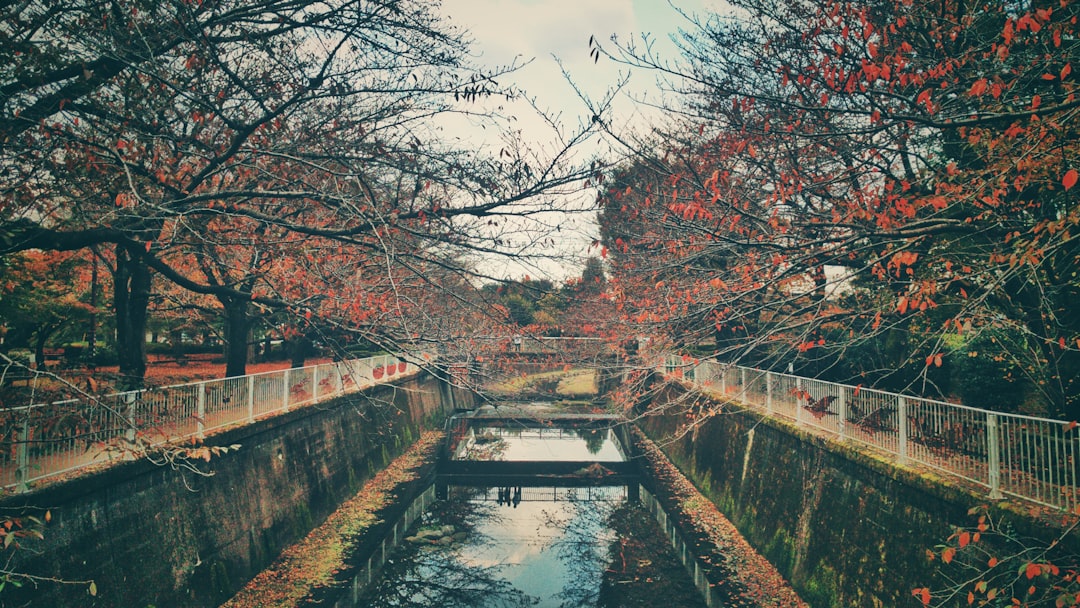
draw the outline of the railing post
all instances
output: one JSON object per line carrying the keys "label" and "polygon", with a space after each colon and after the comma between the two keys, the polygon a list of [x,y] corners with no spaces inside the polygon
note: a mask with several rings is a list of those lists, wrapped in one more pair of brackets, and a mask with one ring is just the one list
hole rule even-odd
{"label": "railing post", "polygon": [[320,397],[319,390],[319,365],[317,364],[313,366],[312,375],[312,399],[314,403],[318,403]]}
{"label": "railing post", "polygon": [[205,436],[206,396],[206,387],[205,382],[200,382],[197,389],[196,404],[196,421],[197,425],[196,436],[199,440],[203,440]]}
{"label": "railing post", "polygon": [[898,460],[900,464],[907,464],[908,456],[908,434],[909,428],[907,401],[905,397],[898,397],[897,401],[898,429]]}
{"label": "railing post", "polygon": [[737,394],[741,395],[741,400],[744,401],[746,400],[747,387],[746,378],[746,370],[743,366],[739,368],[740,376],[740,385]]}
{"label": "railing post", "polygon": [[728,368],[726,367],[719,367],[720,381],[721,394],[725,396],[727,395],[727,391],[726,380]]}
{"label": "railing post", "polygon": [[250,424],[254,419],[254,409],[255,397],[254,384],[255,376],[250,374],[247,378],[247,397],[246,401],[247,413],[247,419]]}
{"label": "railing post", "polygon": [[136,408],[138,391],[129,391],[124,394],[124,399],[127,403],[127,427],[124,435],[129,443],[129,450],[125,454],[126,459],[134,459],[133,448],[134,448],[137,435],[136,415]]}
{"label": "railing post", "polygon": [[291,387],[290,380],[291,367],[284,370],[283,379],[282,402],[282,408],[283,412],[288,412],[290,408]]}
{"label": "railing post", "polygon": [[797,423],[802,423],[803,413],[803,403],[800,402],[806,399],[808,394],[803,387],[803,378],[799,377],[796,377],[795,384],[795,400],[794,417]]}
{"label": "railing post", "polygon": [[847,431],[847,421],[848,417],[847,406],[847,401],[846,397],[847,393],[845,387],[841,386],[838,389],[838,413],[839,417],[838,428],[840,438],[845,440]]}
{"label": "railing post", "polygon": [[28,451],[30,418],[28,409],[27,415],[24,419],[19,432],[19,441],[16,447],[16,468],[15,472],[16,490],[21,493],[29,491],[29,487],[27,479],[29,472],[29,456]]}
{"label": "railing post", "polygon": [[766,410],[771,414],[773,410],[773,406],[772,373],[767,371],[765,374],[766,388]]}
{"label": "railing post", "polygon": [[989,498],[996,500],[1004,498],[1000,488],[1000,445],[999,438],[998,417],[996,414],[987,412],[987,438],[988,460],[988,481],[990,488]]}

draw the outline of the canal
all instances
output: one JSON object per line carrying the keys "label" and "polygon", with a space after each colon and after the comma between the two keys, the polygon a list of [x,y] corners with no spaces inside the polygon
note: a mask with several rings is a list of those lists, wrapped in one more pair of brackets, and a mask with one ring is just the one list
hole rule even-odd
{"label": "canal", "polygon": [[706,605],[663,531],[640,501],[640,480],[608,419],[515,419],[465,418],[455,420],[433,489],[436,499],[407,529],[406,536],[387,558],[378,578],[345,605],[380,607],[596,607],[672,605],[692,607]]}

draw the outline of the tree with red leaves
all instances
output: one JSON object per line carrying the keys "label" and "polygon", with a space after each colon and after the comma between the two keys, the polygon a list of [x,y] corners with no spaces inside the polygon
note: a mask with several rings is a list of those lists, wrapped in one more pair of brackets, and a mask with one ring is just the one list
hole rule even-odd
{"label": "tree with red leaves", "polygon": [[[1023,382],[1028,410],[1069,418],[1080,417],[1080,318],[1071,304],[1080,293],[1076,272],[1080,251],[1073,236],[1080,213],[1076,203],[1078,158],[1074,61],[1080,50],[1075,2],[988,4],[965,2],[790,0],[737,0],[732,16],[711,16],[683,37],[684,67],[672,66],[630,46],[600,48],[611,59],[663,72],[684,103],[660,140],[661,154],[644,155],[606,182],[601,199],[607,248],[616,253],[616,278],[632,309],[627,320],[657,322],[673,339],[696,343],[708,331],[716,331],[718,356],[899,389],[949,393],[947,368],[973,358],[1009,363],[1013,380]],[[640,221],[637,234],[625,230]]]}
{"label": "tree with red leaves", "polygon": [[[338,0],[313,4],[275,0],[214,2],[115,0],[98,3],[25,2],[6,9],[0,32],[0,167],[0,254],[32,250],[112,249],[115,315],[121,370],[127,388],[142,385],[147,313],[165,281],[218,301],[235,345],[228,359],[231,373],[242,371],[252,307],[289,312],[301,326],[319,322],[320,298],[338,298],[337,285],[384,269],[388,284],[335,311],[355,310],[355,317],[334,319],[359,335],[380,340],[377,327],[362,320],[374,308],[397,308],[394,275],[454,259],[452,249],[504,254],[522,249],[508,234],[542,226],[530,216],[559,202],[538,202],[537,196],[574,188],[585,172],[567,162],[566,152],[588,135],[588,128],[561,137],[566,148],[542,154],[509,134],[499,154],[446,144],[438,118],[466,114],[498,131],[505,123],[493,101],[514,95],[495,81],[514,66],[483,70],[469,64],[464,33],[442,22],[427,5],[411,0]],[[318,283],[334,273],[334,284]]]}

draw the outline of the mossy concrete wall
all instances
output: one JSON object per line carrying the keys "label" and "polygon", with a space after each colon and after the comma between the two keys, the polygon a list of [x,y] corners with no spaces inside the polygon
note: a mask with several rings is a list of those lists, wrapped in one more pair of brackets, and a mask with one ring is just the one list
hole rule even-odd
{"label": "mossy concrete wall", "polygon": [[[813,436],[785,422],[765,419],[750,411],[729,405],[716,415],[690,426],[682,389],[671,384],[654,398],[648,410],[664,414],[643,416],[641,426],[667,455],[736,526],[742,535],[786,577],[805,600],[816,608],[922,606],[911,594],[914,588],[944,589],[947,585],[937,570],[940,560],[930,561],[926,552],[945,542],[957,527],[972,527],[976,521],[968,510],[989,501],[943,480],[893,466],[865,451]],[[1028,534],[1048,541],[1061,532],[1019,515],[1011,516],[1011,524]],[[693,412],[704,411],[699,400]]]}
{"label": "mossy concrete wall", "polygon": [[[90,596],[87,584],[61,584],[45,581],[13,590],[10,584],[0,595],[2,605],[144,607],[217,606],[274,559],[281,549],[301,538],[355,492],[370,477],[416,439],[422,429],[440,425],[451,408],[444,406],[449,390],[435,378],[422,376],[307,407],[210,437],[206,445],[242,446],[200,465],[213,476],[202,476],[141,460],[123,464],[2,501],[0,508],[49,510],[52,517],[41,542],[32,542],[17,552],[11,570],[51,579],[95,581],[97,596]],[[465,408],[471,401],[471,394],[453,389],[455,404]]]}

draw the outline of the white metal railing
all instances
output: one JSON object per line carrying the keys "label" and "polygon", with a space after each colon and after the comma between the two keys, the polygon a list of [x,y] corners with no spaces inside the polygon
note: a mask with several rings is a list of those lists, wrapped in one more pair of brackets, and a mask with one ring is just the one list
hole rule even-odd
{"label": "white metal railing", "polygon": [[1080,464],[1080,430],[1076,423],[980,409],[957,404],[710,361],[702,362],[672,354],[664,360],[664,372],[680,377],[701,389],[718,392],[773,416],[782,417],[841,439],[868,445],[892,457],[899,465],[915,463],[941,470],[986,488],[992,500],[1008,495],[1072,512],[1080,502]]}
{"label": "white metal railing", "polygon": [[138,449],[205,437],[208,433],[230,426],[249,423],[259,418],[360,390],[417,371],[421,357],[380,356],[179,385],[118,393],[85,400],[73,400],[0,409],[0,487],[26,492],[29,483],[64,474],[109,460],[129,457]]}

